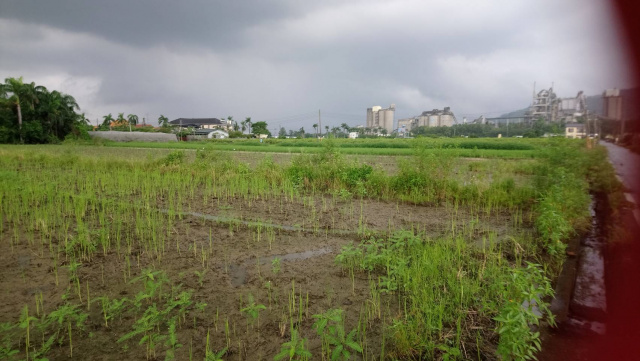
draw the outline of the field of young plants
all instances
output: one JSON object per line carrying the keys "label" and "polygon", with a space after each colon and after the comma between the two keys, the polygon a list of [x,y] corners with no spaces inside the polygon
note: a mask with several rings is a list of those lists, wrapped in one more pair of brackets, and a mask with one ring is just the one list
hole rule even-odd
{"label": "field of young plants", "polygon": [[420,139],[410,141],[409,156],[396,156],[393,170],[346,156],[328,140],[314,153],[290,155],[285,163],[268,154],[254,153],[251,162],[240,161],[233,153],[202,146],[196,151],[71,146],[0,146],[0,360],[315,360],[520,359],[535,353],[541,343],[536,327],[554,322],[546,306],[565,253],[565,242],[589,225],[589,192],[609,191],[613,187],[612,172],[601,147],[587,148],[584,142],[555,139],[521,142],[532,155],[519,161],[508,156],[509,149],[487,148],[505,154],[491,159],[465,158]]}

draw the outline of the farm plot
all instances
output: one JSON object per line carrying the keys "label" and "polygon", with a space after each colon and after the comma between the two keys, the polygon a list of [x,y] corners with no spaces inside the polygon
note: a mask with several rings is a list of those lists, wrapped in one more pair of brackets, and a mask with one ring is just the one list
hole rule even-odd
{"label": "farm plot", "polygon": [[[10,359],[143,359],[270,360],[274,359],[359,360],[444,358],[487,359],[536,351],[538,337],[529,326],[541,322],[541,317],[520,303],[534,299],[547,317],[545,297],[551,294],[550,276],[562,260],[561,242],[588,216],[588,183],[577,170],[563,165],[564,184],[548,169],[560,160],[518,163],[504,160],[473,162],[419,153],[399,166],[396,174],[343,158],[329,147],[319,154],[294,157],[289,165],[278,165],[268,158],[251,167],[233,160],[227,153],[200,150],[192,161],[177,151],[157,159],[124,160],[118,157],[97,157],[75,154],[72,148],[50,155],[45,146],[25,152],[23,147],[0,148],[0,269],[0,319],[2,330],[0,356]],[[567,233],[544,234],[544,212],[554,212]],[[579,143],[562,143],[560,151],[591,159]],[[553,198],[556,187],[566,198],[560,206]]]}

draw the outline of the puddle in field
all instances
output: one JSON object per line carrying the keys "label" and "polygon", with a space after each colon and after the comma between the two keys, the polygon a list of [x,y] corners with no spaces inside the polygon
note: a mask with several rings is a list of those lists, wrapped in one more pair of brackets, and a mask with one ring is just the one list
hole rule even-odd
{"label": "puddle in field", "polygon": [[332,252],[331,248],[325,247],[320,249],[288,254],[262,257],[259,258],[259,263],[264,264],[271,263],[273,259],[278,258],[282,261],[302,260],[317,256],[323,255]]}
{"label": "puddle in field", "polygon": [[29,255],[19,255],[17,258],[18,264],[21,270],[23,271],[29,267],[30,266],[31,258]]}
{"label": "puddle in field", "polygon": [[324,247],[319,249],[281,255],[267,256],[258,258],[257,262],[254,260],[248,260],[240,264],[231,264],[229,267],[229,275],[233,286],[240,286],[245,284],[247,275],[247,267],[257,263],[264,264],[269,264],[276,258],[278,258],[282,261],[295,261],[307,259],[331,253],[332,249],[328,247]]}
{"label": "puddle in field", "polygon": [[246,280],[247,273],[246,268],[242,265],[231,264],[229,267],[228,272],[233,286],[240,286],[244,284]]}
{"label": "puddle in field", "polygon": [[[237,218],[211,215],[198,212],[173,212],[177,215],[189,215],[200,218],[217,222],[230,222],[237,223],[253,227],[263,227],[276,229],[290,231],[295,231],[310,232],[314,233],[319,232],[329,232],[327,233],[342,235],[356,234],[359,232],[340,229],[318,229],[304,228],[297,226],[291,226],[278,224],[253,221],[241,220]],[[170,210],[164,209],[158,210],[163,213],[168,214]]]}
{"label": "puddle in field", "polygon": [[[183,212],[178,214],[187,215],[191,215],[197,217],[218,222],[233,222],[238,223],[249,226],[258,226],[269,227],[277,229],[287,230],[294,231],[304,231],[305,229],[298,227],[267,223],[261,222],[250,221],[240,220],[236,218],[222,216],[218,216],[210,215],[198,212]],[[167,212],[164,209],[163,212]]]}

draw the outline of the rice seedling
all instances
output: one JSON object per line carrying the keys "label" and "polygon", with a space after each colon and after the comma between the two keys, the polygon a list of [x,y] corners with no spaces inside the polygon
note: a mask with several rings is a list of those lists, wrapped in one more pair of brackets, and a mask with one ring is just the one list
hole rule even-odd
{"label": "rice seedling", "polygon": [[225,348],[217,352],[209,348],[209,331],[207,334],[207,340],[205,354],[205,361],[223,361],[222,356],[224,356],[227,352],[227,348]]}
{"label": "rice seedling", "polygon": [[290,341],[286,342],[281,345],[281,350],[274,358],[275,361],[282,360],[287,358],[291,361],[305,361],[310,359],[312,355],[306,348],[305,343],[307,343],[306,339],[300,337],[296,329],[291,329],[291,337]]}
{"label": "rice seedling", "polygon": [[267,309],[263,304],[256,304],[253,295],[249,293],[247,306],[241,309],[241,312],[245,314],[247,318],[247,324],[251,324],[253,328],[253,323],[257,320],[259,328],[259,317],[260,311]]}
{"label": "rice seedling", "polygon": [[271,262],[271,269],[273,274],[276,275],[280,272],[281,266],[281,259],[277,257],[274,257]]}

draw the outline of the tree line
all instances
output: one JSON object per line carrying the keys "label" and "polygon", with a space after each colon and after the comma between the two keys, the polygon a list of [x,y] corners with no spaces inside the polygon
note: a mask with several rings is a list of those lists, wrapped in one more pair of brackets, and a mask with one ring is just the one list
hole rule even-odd
{"label": "tree line", "polygon": [[429,127],[417,127],[411,131],[411,135],[416,136],[453,137],[461,136],[476,137],[488,137],[495,138],[500,134],[504,137],[522,136],[525,137],[539,137],[545,134],[556,134],[563,133],[564,124],[546,123],[544,120],[540,119],[530,123],[502,124],[495,125],[489,124],[456,124],[451,126]]}
{"label": "tree line", "polygon": [[72,96],[55,90],[49,91],[46,87],[33,83],[25,83],[22,77],[16,78],[5,78],[4,83],[0,83],[0,143],[23,143],[30,144],[59,142],[69,135],[80,136],[86,132],[87,122],[83,114],[79,114],[80,107]]}

